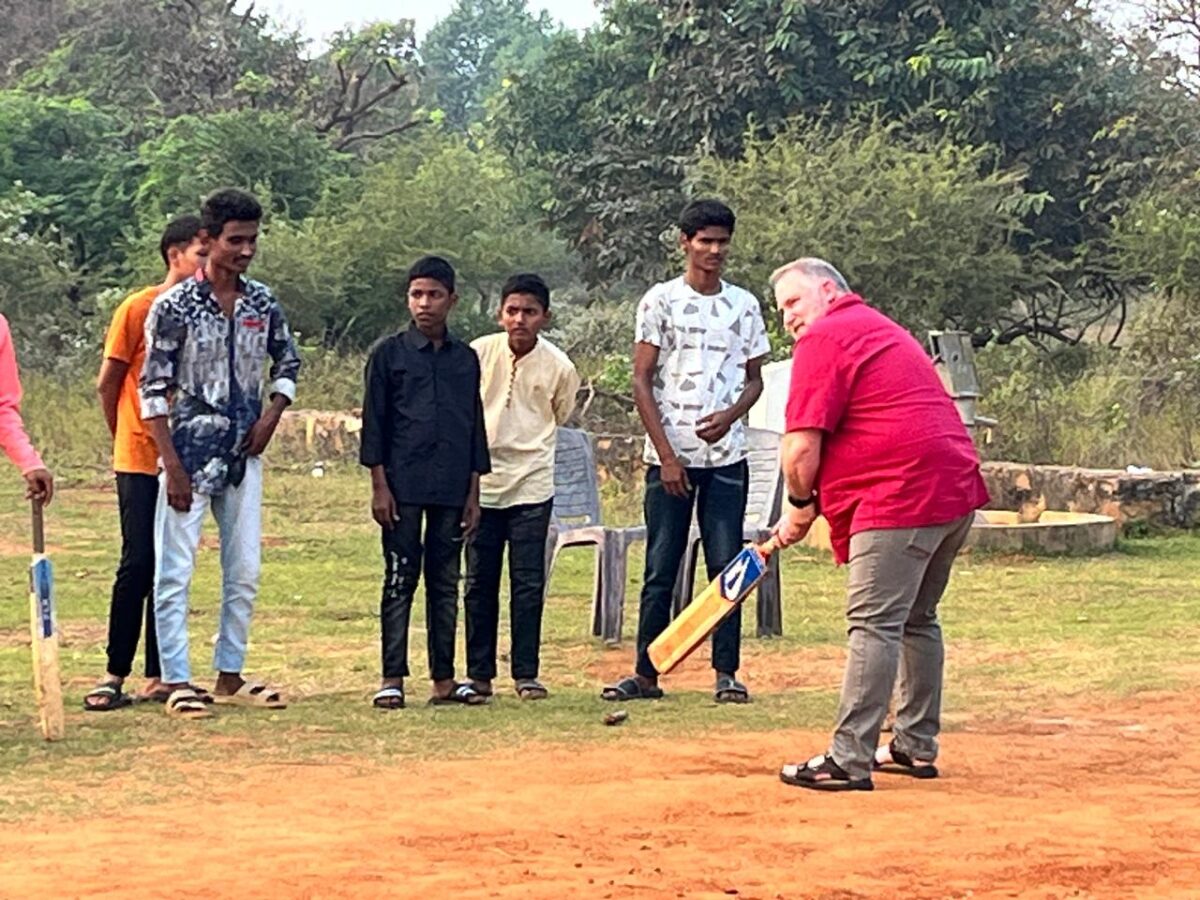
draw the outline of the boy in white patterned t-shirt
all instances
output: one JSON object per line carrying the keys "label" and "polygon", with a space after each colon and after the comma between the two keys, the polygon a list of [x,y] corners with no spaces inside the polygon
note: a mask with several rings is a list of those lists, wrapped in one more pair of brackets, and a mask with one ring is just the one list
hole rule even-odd
{"label": "boy in white patterned t-shirt", "polygon": [[[644,584],[640,599],[636,674],[604,689],[602,696],[607,700],[656,699],[663,695],[646,649],[670,622],[672,590],[688,540],[694,510],[698,521],[709,578],[713,578],[740,552],[748,487],[747,442],[743,419],[762,392],[761,366],[770,349],[759,303],[754,294],[720,279],[735,224],[735,214],[715,199],[690,203],[680,217],[680,245],[686,260],[685,275],[649,289],[637,310],[633,387],[639,414],[647,433],[644,458],[648,466],[644,507],[648,538]],[[719,702],[747,702],[750,693],[735,677],[740,662],[740,606],[713,634],[712,664],[716,672],[715,699]]]}

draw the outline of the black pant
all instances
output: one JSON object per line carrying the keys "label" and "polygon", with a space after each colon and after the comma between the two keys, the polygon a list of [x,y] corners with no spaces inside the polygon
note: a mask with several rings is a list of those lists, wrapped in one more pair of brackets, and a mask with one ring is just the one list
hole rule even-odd
{"label": "black pant", "polygon": [[468,676],[477,680],[491,680],[496,676],[500,584],[504,547],[507,542],[510,583],[510,616],[512,639],[511,670],[514,680],[535,679],[539,673],[539,655],[546,575],[545,550],[553,500],[542,503],[483,510],[479,529],[467,550],[467,572],[464,602],[466,625]]}
{"label": "black pant", "polygon": [[109,674],[123,678],[130,675],[144,621],[145,633],[145,675],[149,678],[159,678],[161,671],[156,635],[152,596],[155,575],[154,526],[159,485],[157,477],[144,474],[116,473],[122,541],[121,557],[113,587],[110,607],[107,652],[107,670]]}
{"label": "black pant", "polygon": [[[408,631],[414,592],[424,564],[428,653],[431,679],[437,681],[453,678],[459,578],[461,565],[462,507],[400,505],[397,520],[392,529],[382,531],[385,572],[381,606],[383,678],[408,677]],[[426,528],[422,545],[422,520]]]}
{"label": "black pant", "polygon": [[[714,579],[741,550],[748,485],[748,465],[743,461],[722,467],[686,469],[690,490],[686,497],[678,497],[667,493],[661,482],[660,466],[652,466],[647,471],[644,510],[647,533],[646,567],[639,612],[637,673],[646,677],[654,677],[657,673],[647,653],[649,645],[670,623],[672,593],[690,534],[694,507],[709,578]],[[740,665],[741,604],[717,628],[712,637],[712,665],[717,672],[735,673]]]}

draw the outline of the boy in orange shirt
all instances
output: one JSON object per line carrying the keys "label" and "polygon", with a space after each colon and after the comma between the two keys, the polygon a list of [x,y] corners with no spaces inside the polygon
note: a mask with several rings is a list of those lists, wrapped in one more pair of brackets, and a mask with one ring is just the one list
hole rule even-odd
{"label": "boy in orange shirt", "polygon": [[166,700],[160,679],[160,665],[151,595],[155,574],[154,525],[158,492],[158,454],[154,440],[141,422],[138,386],[145,354],[145,322],[156,296],[196,273],[204,265],[205,249],[200,217],[189,215],[170,221],[163,234],[159,248],[168,270],[163,283],[139,290],[123,301],[115,311],[107,335],[97,388],[103,412],[113,437],[113,465],[117,483],[122,539],[122,552],[112,592],[109,620],[106,675],[84,699],[85,711],[110,711],[129,705],[132,701],[122,688],[132,669],[144,615],[145,627],[146,682],[141,699]]}

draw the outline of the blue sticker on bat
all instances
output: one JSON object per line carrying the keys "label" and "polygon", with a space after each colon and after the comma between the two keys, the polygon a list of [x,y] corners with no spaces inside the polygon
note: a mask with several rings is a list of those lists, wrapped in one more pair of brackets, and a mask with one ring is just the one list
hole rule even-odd
{"label": "blue sticker on bat", "polygon": [[765,564],[756,550],[746,546],[722,572],[720,578],[721,593],[726,600],[737,601],[755,585],[765,573]]}
{"label": "blue sticker on bat", "polygon": [[37,599],[38,607],[38,626],[41,639],[46,639],[54,635],[53,584],[52,568],[49,560],[43,558],[33,564],[31,572],[32,588]]}

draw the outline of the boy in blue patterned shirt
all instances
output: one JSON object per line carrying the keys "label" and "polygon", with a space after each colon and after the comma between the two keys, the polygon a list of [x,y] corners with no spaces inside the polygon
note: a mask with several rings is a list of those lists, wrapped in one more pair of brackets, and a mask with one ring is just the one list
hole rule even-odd
{"label": "boy in blue patterned shirt", "polygon": [[[262,208],[251,195],[230,188],[209,196],[201,211],[209,253],[204,269],[157,298],[146,321],[146,356],[140,384],[142,417],[158,448],[162,464],[155,534],[158,563],[154,592],[163,682],[171,691],[166,707],[167,714],[197,719],[210,716],[208,701],[275,709],[287,706],[280,692],[241,677],[261,565],[262,454],[274,433],[284,408],[294,400],[300,361],[283,310],[267,286],[244,277],[255,254]],[[190,684],[187,621],[189,591],[203,520],[210,505],[218,523],[221,543],[222,603],[214,667],[219,673],[212,696]],[[263,411],[263,374],[270,357],[269,407]]]}

